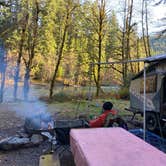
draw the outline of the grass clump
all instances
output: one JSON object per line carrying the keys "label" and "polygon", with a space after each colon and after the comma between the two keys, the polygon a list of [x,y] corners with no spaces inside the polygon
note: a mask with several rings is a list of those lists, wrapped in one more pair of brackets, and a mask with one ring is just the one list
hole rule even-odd
{"label": "grass clump", "polygon": [[129,98],[129,89],[125,87],[121,88],[118,92],[119,98],[122,99],[128,100]]}
{"label": "grass clump", "polygon": [[71,95],[66,93],[62,91],[61,91],[57,93],[53,96],[53,100],[55,101],[62,102],[71,101],[72,100],[72,96]]}
{"label": "grass clump", "polygon": [[84,100],[88,100],[88,94],[86,92],[76,93],[75,94],[63,91],[59,91],[61,92],[57,92],[53,97],[53,101],[64,102],[71,101]]}

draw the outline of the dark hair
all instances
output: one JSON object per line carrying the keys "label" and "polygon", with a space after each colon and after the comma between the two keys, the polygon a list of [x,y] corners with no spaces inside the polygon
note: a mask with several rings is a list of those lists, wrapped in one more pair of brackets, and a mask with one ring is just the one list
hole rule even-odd
{"label": "dark hair", "polygon": [[103,105],[103,110],[111,110],[113,106],[114,105],[110,102],[105,102]]}

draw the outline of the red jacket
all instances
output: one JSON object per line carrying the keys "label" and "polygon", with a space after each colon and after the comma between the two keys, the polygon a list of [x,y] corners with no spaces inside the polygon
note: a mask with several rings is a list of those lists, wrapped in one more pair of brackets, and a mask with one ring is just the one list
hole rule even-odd
{"label": "red jacket", "polygon": [[115,110],[107,110],[105,111],[97,118],[93,120],[89,121],[89,126],[93,128],[98,127],[103,127],[107,116],[110,112],[111,113],[114,115],[118,114],[117,113],[117,111]]}

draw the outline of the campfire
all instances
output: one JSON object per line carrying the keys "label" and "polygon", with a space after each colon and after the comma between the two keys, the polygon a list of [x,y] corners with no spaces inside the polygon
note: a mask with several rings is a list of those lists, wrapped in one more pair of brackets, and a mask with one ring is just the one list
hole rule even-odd
{"label": "campfire", "polygon": [[10,137],[4,139],[0,141],[0,149],[3,150],[14,150],[18,148],[22,148],[35,146],[39,145],[44,141],[46,140],[50,142],[51,147],[50,152],[54,151],[54,146],[59,143],[57,139],[61,140],[60,139],[61,135],[58,139],[59,132],[59,131],[63,129],[67,129],[67,132],[65,136],[66,138],[65,142],[60,142],[63,144],[69,144],[69,133],[71,128],[80,128],[84,127],[84,121],[82,120],[57,120],[53,118],[50,114],[46,113],[38,113],[38,114],[25,118],[24,129],[17,133],[17,135]]}
{"label": "campfire", "polygon": [[49,114],[45,113],[47,114],[41,113],[43,114],[38,114],[34,116],[30,116],[25,119],[24,129],[20,129],[15,136],[12,136],[4,139],[0,141],[0,149],[3,150],[11,150],[16,149],[22,147],[29,147],[38,145],[42,143],[45,139],[49,139],[49,141],[53,141],[55,136],[53,131],[54,127],[54,121],[52,117]]}
{"label": "campfire", "polygon": [[50,131],[54,129],[54,122],[53,118],[48,114],[46,113],[42,113],[31,117],[31,116],[26,118],[25,121],[24,128],[26,132],[30,134],[37,133],[43,131]]}

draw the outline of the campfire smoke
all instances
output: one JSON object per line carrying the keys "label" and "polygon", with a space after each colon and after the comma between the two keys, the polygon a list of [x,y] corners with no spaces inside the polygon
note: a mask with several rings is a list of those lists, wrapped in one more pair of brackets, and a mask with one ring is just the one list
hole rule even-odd
{"label": "campfire smoke", "polygon": [[13,106],[13,110],[16,112],[17,116],[19,116],[24,119],[25,119],[25,124],[24,126],[27,132],[29,132],[33,130],[50,130],[54,128],[54,122],[52,117],[48,111],[47,110],[47,105],[37,100],[34,102],[20,102],[19,104],[17,103]]}

